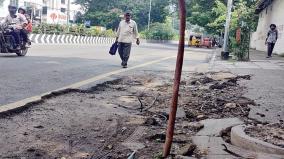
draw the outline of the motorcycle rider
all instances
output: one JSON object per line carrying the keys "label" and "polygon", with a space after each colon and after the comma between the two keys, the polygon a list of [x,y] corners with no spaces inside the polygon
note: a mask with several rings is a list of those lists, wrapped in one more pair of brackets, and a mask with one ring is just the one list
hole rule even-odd
{"label": "motorcycle rider", "polygon": [[26,8],[22,6],[23,7],[19,7],[18,12],[20,14],[24,15],[27,21],[27,25],[25,25],[23,29],[20,30],[20,34],[22,37],[24,42],[27,46],[25,47],[29,47],[31,43],[29,39],[28,34],[29,33],[27,29],[27,26],[31,24],[32,23],[28,20],[28,16],[30,16],[26,14]]}
{"label": "motorcycle rider", "polygon": [[27,19],[21,14],[17,14],[17,6],[12,4],[8,6],[9,15],[8,16],[4,18],[3,23],[5,23],[12,26],[13,30],[12,30],[11,34],[14,38],[15,40],[14,49],[19,50],[21,49],[20,44],[20,30],[22,30],[27,24]]}

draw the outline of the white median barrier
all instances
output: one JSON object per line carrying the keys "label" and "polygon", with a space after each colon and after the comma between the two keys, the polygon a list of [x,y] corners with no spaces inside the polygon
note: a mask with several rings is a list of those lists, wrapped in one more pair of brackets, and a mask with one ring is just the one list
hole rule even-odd
{"label": "white median barrier", "polygon": [[29,37],[32,42],[36,44],[90,44],[108,44],[113,42],[114,40],[114,38],[106,37],[102,37],[84,36],[64,35],[46,34],[30,34]]}

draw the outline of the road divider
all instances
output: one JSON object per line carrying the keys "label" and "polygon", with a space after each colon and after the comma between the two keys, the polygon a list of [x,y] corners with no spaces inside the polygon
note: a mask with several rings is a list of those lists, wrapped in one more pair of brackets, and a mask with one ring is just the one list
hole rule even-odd
{"label": "road divider", "polygon": [[[66,35],[46,34],[30,34],[29,37],[32,42],[36,44],[111,44],[115,42],[115,38],[111,37],[102,37],[86,36],[82,36]],[[149,40],[141,39],[141,42],[146,43],[158,43],[177,44],[178,42],[179,41],[169,40]]]}
{"label": "road divider", "polygon": [[110,44],[114,42],[115,40],[115,38],[109,37],[101,37],[87,36],[83,36],[65,35],[58,35],[52,34],[54,35],[46,34],[30,34],[30,36],[29,37],[32,42],[38,44]]}

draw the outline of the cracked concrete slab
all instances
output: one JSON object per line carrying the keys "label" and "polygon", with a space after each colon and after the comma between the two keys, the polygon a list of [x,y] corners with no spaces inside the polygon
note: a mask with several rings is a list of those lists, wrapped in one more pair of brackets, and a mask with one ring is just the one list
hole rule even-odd
{"label": "cracked concrete slab", "polygon": [[226,128],[231,127],[238,125],[243,124],[243,123],[244,122],[237,118],[226,118],[222,119],[207,119],[200,122],[203,124],[204,124],[204,128],[199,131],[196,135],[197,136],[219,136],[220,131]]}
{"label": "cracked concrete slab", "polygon": [[223,144],[226,144],[223,139],[219,135],[221,131],[229,127],[231,127],[242,124],[244,122],[237,118],[226,118],[224,119],[207,119],[200,122],[205,125],[203,129],[202,129],[194,136],[192,138],[193,143],[196,144],[199,149],[202,153],[207,154],[207,159],[232,159],[235,157],[230,154],[224,150],[224,148]]}

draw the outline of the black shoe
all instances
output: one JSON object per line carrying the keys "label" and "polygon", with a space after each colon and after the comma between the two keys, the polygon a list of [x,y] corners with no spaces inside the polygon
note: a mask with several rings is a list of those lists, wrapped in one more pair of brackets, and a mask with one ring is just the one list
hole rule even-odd
{"label": "black shoe", "polygon": [[122,66],[122,68],[127,68],[127,65],[123,65],[125,66]]}

